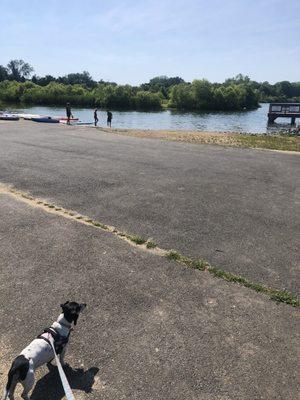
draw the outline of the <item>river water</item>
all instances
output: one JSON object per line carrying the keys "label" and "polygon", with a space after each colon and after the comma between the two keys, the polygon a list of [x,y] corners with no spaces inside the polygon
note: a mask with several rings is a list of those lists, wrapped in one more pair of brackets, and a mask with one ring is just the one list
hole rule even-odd
{"label": "river water", "polygon": [[[113,116],[112,126],[117,128],[140,129],[169,130],[179,130],[228,132],[251,133],[255,134],[268,133],[275,133],[279,131],[285,130],[290,127],[288,119],[277,119],[278,123],[269,128],[267,125],[267,116],[269,104],[261,104],[261,107],[256,110],[237,112],[228,112],[186,113],[168,110],[159,112],[114,111]],[[55,116],[65,115],[65,107],[60,107],[28,106],[24,107],[18,106],[13,107],[9,106],[10,110],[17,112]],[[83,122],[93,122],[93,109],[83,108],[73,108],[72,110],[74,117],[78,117]],[[106,126],[106,112],[103,110],[98,110],[99,125]]]}

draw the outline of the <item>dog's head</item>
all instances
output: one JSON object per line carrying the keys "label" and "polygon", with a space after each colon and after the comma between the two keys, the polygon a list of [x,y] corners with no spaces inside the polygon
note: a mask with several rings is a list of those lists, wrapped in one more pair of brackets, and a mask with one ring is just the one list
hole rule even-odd
{"label": "dog's head", "polygon": [[61,305],[65,319],[69,322],[72,323],[73,321],[75,326],[77,324],[77,320],[79,316],[80,313],[85,309],[86,305],[86,304],[74,302],[67,301],[66,303],[62,304]]}

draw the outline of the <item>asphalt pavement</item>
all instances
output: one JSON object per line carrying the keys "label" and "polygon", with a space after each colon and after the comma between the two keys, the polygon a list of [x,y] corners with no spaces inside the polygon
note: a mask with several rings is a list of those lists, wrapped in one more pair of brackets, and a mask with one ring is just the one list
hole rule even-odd
{"label": "asphalt pavement", "polygon": [[[299,399],[299,311],[290,306],[273,302],[265,296],[243,287],[213,277],[207,273],[194,270],[132,246],[111,234],[26,204],[0,192],[0,314],[0,385],[2,389],[12,359],[34,338],[57,318],[60,303],[68,300],[85,301],[88,307],[80,318],[72,336],[66,359],[70,365],[66,372],[77,399],[118,400],[122,399],[151,400],[182,399],[207,400],[295,400]],[[45,368],[38,373],[32,400],[61,400],[63,396],[56,368]],[[32,180],[35,160],[31,160],[26,172],[24,164],[17,174],[30,177],[27,186]],[[16,160],[11,167],[17,171],[16,165],[25,162]],[[37,156],[46,162],[46,154]]]}
{"label": "asphalt pavement", "polygon": [[152,238],[160,247],[177,250],[190,257],[205,259],[215,266],[276,288],[289,290],[296,294],[300,293],[299,255],[300,199],[299,193],[300,161],[299,155],[262,150],[227,148],[215,146],[178,143],[128,137],[106,133],[91,127],[73,127],[32,123],[26,121],[16,123],[6,122],[0,124],[0,182],[13,185],[17,188],[92,217],[130,233]]}

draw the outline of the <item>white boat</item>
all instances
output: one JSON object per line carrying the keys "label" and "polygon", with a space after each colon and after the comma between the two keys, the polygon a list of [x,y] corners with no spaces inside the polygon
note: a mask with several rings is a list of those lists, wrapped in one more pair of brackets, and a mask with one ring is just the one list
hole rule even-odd
{"label": "white boat", "polygon": [[11,121],[18,121],[19,119],[19,117],[17,115],[5,113],[1,113],[0,116],[0,120]]}
{"label": "white boat", "polygon": [[20,113],[15,115],[18,116],[18,117],[23,119],[27,119],[29,120],[33,118],[37,118],[42,117],[41,115],[37,114],[30,114]]}

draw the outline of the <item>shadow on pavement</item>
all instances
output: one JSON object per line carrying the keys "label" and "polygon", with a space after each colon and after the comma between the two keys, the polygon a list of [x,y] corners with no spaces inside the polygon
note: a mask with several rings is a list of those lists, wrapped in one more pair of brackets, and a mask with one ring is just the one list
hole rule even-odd
{"label": "shadow on pavement", "polygon": [[[61,383],[58,371],[56,366],[48,365],[49,371],[46,375],[37,382],[32,393],[31,398],[33,400],[59,400],[63,399],[64,395],[64,391]],[[81,368],[77,369],[74,369],[69,366],[65,366],[64,370],[70,385],[73,390],[80,390],[86,393],[91,393],[93,389],[92,388],[95,381],[94,379],[99,370],[97,367],[93,367],[85,371]]]}

